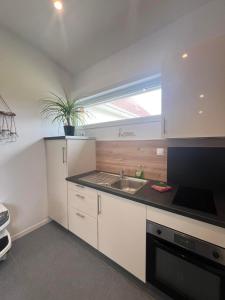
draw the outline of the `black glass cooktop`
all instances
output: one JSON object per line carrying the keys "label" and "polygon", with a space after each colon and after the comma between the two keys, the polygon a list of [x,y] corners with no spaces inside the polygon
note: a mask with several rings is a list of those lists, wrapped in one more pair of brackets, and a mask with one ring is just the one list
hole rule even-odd
{"label": "black glass cooktop", "polygon": [[174,199],[173,204],[196,210],[207,213],[215,215],[217,215],[217,213],[213,195],[213,191],[208,189],[202,189],[189,187],[179,186],[178,189]]}

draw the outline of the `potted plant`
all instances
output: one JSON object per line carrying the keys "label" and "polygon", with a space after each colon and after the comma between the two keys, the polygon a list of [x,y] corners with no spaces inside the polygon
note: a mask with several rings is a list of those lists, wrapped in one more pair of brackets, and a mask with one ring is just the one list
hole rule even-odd
{"label": "potted plant", "polygon": [[79,105],[77,99],[69,98],[65,93],[65,96],[63,97],[57,95],[51,92],[49,97],[48,97],[41,99],[41,100],[43,104],[43,108],[41,112],[46,118],[52,118],[52,122],[58,121],[64,124],[64,131],[66,136],[74,136],[75,132],[75,126],[81,125],[84,124],[85,118],[85,114],[86,114],[83,107]]}

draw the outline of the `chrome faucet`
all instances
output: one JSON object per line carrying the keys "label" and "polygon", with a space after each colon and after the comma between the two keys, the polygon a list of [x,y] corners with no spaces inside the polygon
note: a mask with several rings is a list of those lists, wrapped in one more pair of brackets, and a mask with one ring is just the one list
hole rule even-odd
{"label": "chrome faucet", "polygon": [[123,179],[125,174],[123,173],[125,173],[123,169],[121,169],[120,172],[120,179]]}

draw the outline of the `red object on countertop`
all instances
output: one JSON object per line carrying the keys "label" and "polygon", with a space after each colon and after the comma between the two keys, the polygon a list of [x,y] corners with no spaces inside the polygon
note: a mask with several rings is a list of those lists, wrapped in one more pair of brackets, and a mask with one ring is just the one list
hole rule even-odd
{"label": "red object on countertop", "polygon": [[157,185],[155,184],[151,186],[151,188],[159,192],[166,192],[172,190],[172,187],[167,185],[161,186],[163,185]]}

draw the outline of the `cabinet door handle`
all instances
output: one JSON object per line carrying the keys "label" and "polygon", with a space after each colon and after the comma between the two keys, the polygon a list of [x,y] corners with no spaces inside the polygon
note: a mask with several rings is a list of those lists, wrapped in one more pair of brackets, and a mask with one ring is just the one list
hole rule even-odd
{"label": "cabinet door handle", "polygon": [[79,213],[76,213],[77,216],[83,219],[85,218],[85,216]]}
{"label": "cabinet door handle", "polygon": [[62,147],[62,154],[63,164],[67,163],[66,162],[66,147]]}
{"label": "cabinet door handle", "polygon": [[85,197],[79,194],[76,194],[77,197],[81,199],[85,199]]}
{"label": "cabinet door handle", "polygon": [[100,215],[102,211],[101,204],[101,195],[98,195],[97,198],[98,211],[98,215]]}
{"label": "cabinet door handle", "polygon": [[163,121],[163,134],[165,137],[166,133],[166,120],[164,116]]}

